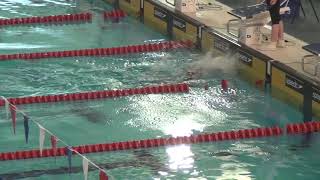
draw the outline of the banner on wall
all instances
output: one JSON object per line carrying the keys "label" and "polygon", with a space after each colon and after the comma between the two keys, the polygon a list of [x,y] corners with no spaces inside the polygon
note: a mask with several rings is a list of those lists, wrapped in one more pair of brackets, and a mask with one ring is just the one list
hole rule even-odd
{"label": "banner on wall", "polygon": [[184,32],[186,32],[186,22],[183,20],[179,18],[175,17],[173,19],[173,26],[178,29]]}
{"label": "banner on wall", "polygon": [[219,50],[224,53],[228,53],[230,50],[230,43],[225,40],[222,39],[222,38],[215,36],[214,39],[214,48]]}
{"label": "banner on wall", "polygon": [[290,88],[300,93],[303,93],[304,84],[303,81],[300,80],[288,74],[286,74],[285,79],[285,85]]}
{"label": "banner on wall", "polygon": [[251,67],[252,65],[253,60],[253,56],[252,56],[249,54],[243,51],[239,50],[238,53],[238,57],[240,61],[247,65]]}
{"label": "banner on wall", "polygon": [[318,88],[314,87],[313,88],[313,92],[312,96],[313,100],[314,101],[318,103],[320,103],[320,90]]}
{"label": "banner on wall", "polygon": [[166,12],[163,10],[157,7],[154,7],[154,17],[156,17],[164,21],[167,21],[167,12]]}

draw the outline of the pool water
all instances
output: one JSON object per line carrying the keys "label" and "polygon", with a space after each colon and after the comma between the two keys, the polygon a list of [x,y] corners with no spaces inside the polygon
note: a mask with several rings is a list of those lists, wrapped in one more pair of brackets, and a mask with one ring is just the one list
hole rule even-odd
{"label": "pool water", "polygon": [[[131,18],[126,18],[117,23],[113,23],[110,21],[104,21],[102,14],[103,11],[108,11],[112,10],[112,7],[101,1],[95,1],[94,5],[84,1],[78,1],[78,7],[73,7],[74,3],[66,3],[62,1],[43,1],[41,0],[42,4],[40,7],[33,7],[31,1],[24,1],[30,3],[16,3],[0,2],[0,8],[5,11],[1,11],[0,18],[9,18],[31,16],[41,16],[56,15],[72,13],[89,12],[93,14],[93,19],[91,23],[80,23],[54,26],[50,25],[16,26],[0,28],[1,37],[0,38],[0,50],[2,54],[24,53],[35,52],[66,50],[83,49],[89,48],[114,47],[123,45],[140,44],[151,41],[164,39],[165,37],[154,31],[142,25],[137,26],[138,20]],[[50,6],[49,11],[47,11],[48,8],[41,8],[43,6]],[[30,14],[25,15],[23,12],[30,12]],[[42,12],[38,10],[40,9],[45,10]],[[17,6],[21,8],[13,8]]]}
{"label": "pool water", "polygon": [[[207,75],[191,81],[185,80],[188,67],[208,57],[195,50],[179,49],[179,50],[118,56],[96,57],[78,57],[58,59],[48,59],[33,61],[0,61],[0,95],[10,97],[118,89],[139,87],[164,83],[177,83],[186,82],[192,85],[189,94],[143,95],[101,100],[27,105],[17,107],[70,145],[77,145],[174,136],[187,136],[192,134],[243,129],[278,125],[282,127],[291,122],[301,122],[303,115],[291,107],[273,98],[267,93],[255,88],[238,77],[237,73],[212,69]],[[242,180],[253,179],[317,179],[319,175],[319,157],[315,156],[320,146],[318,134],[313,134],[310,140],[302,135],[255,139],[214,143],[207,143],[156,148],[141,150],[88,154],[87,157],[106,169],[107,173],[118,179],[238,179]],[[104,22],[94,18],[92,24],[66,25],[62,26],[14,27],[2,28],[0,47],[1,54],[116,46],[166,40],[167,38],[142,24],[129,16],[119,23]],[[0,162],[0,176],[4,179],[83,179],[81,159],[74,155],[72,173],[68,174],[67,161],[65,157],[15,161]],[[102,2],[96,1],[91,5],[88,1],[80,0],[76,5],[70,2],[60,1],[39,0],[40,4],[36,6],[28,1],[21,3],[14,1],[0,3],[2,10],[0,16],[7,17],[34,15],[60,14],[73,12],[92,11],[97,18],[101,15],[97,7],[109,10],[113,8]],[[0,152],[33,149],[38,148],[39,131],[35,124],[30,123],[30,135],[28,145],[24,141],[22,117],[18,115],[17,134],[13,135],[11,122],[5,118],[3,106],[0,110]],[[220,79],[228,79],[232,88],[237,90],[237,95],[234,99],[223,95],[220,89]],[[92,169],[89,174],[89,179],[98,179],[98,171]],[[42,4],[50,5],[47,11],[43,11]],[[45,146],[50,147],[48,135]],[[204,89],[205,84],[209,84],[209,90]]]}

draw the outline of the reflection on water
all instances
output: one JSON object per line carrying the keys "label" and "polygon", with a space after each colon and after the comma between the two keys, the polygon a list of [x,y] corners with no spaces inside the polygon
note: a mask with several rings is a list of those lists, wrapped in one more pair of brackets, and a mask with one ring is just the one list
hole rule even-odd
{"label": "reflection on water", "polygon": [[181,117],[174,122],[173,124],[169,125],[166,127],[164,129],[165,134],[169,134],[173,136],[173,137],[182,136],[189,136],[193,134],[193,130],[200,131],[200,132],[204,130],[205,125],[195,121],[192,119],[195,119],[196,115],[192,114],[190,114]]}
{"label": "reflection on water", "polygon": [[166,150],[166,151],[169,157],[169,168],[173,170],[183,169],[184,170],[191,169],[193,168],[194,160],[194,155],[191,149],[190,145],[182,145],[178,146],[167,147]]}
{"label": "reflection on water", "polygon": [[221,164],[221,166],[222,174],[215,179],[220,180],[228,180],[232,179],[241,180],[251,180],[252,178],[252,177],[251,173],[249,169],[245,168],[246,167],[242,165],[244,164],[227,163],[223,163],[225,164]]}

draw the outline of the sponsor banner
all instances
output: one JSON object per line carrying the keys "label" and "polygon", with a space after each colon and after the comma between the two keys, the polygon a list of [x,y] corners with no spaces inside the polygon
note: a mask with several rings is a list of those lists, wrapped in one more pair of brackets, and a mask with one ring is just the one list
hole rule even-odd
{"label": "sponsor banner", "polygon": [[290,75],[286,74],[285,85],[290,88],[302,94],[303,92],[304,87],[304,83],[300,80]]}
{"label": "sponsor banner", "polygon": [[225,53],[229,52],[230,50],[230,43],[225,40],[222,39],[218,37],[215,37],[214,40],[214,48],[219,50]]}
{"label": "sponsor banner", "polygon": [[174,27],[177,27],[175,28],[182,30],[180,31],[186,32],[186,22],[183,20],[176,17],[173,18],[173,23]]}
{"label": "sponsor banner", "polygon": [[154,17],[156,17],[164,21],[167,21],[167,12],[166,12],[163,10],[157,7],[154,7]]}
{"label": "sponsor banner", "polygon": [[320,89],[319,89],[315,87],[313,87],[313,90],[312,95],[313,101],[314,101],[318,103],[320,103]]}
{"label": "sponsor banner", "polygon": [[249,54],[243,51],[239,50],[238,55],[239,55],[238,59],[245,64],[249,66],[252,66],[253,58],[254,57]]}

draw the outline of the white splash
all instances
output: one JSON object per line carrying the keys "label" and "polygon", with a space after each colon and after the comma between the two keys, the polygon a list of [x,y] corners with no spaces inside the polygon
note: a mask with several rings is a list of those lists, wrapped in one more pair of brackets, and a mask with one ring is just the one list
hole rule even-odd
{"label": "white splash", "polygon": [[217,72],[228,75],[233,75],[237,73],[238,67],[238,63],[237,59],[233,56],[228,55],[222,56],[218,56],[216,57],[212,56],[212,52],[208,52],[206,55],[193,62],[189,64],[188,72],[192,72],[195,73],[196,77],[199,76],[203,77],[210,76],[210,74]]}

